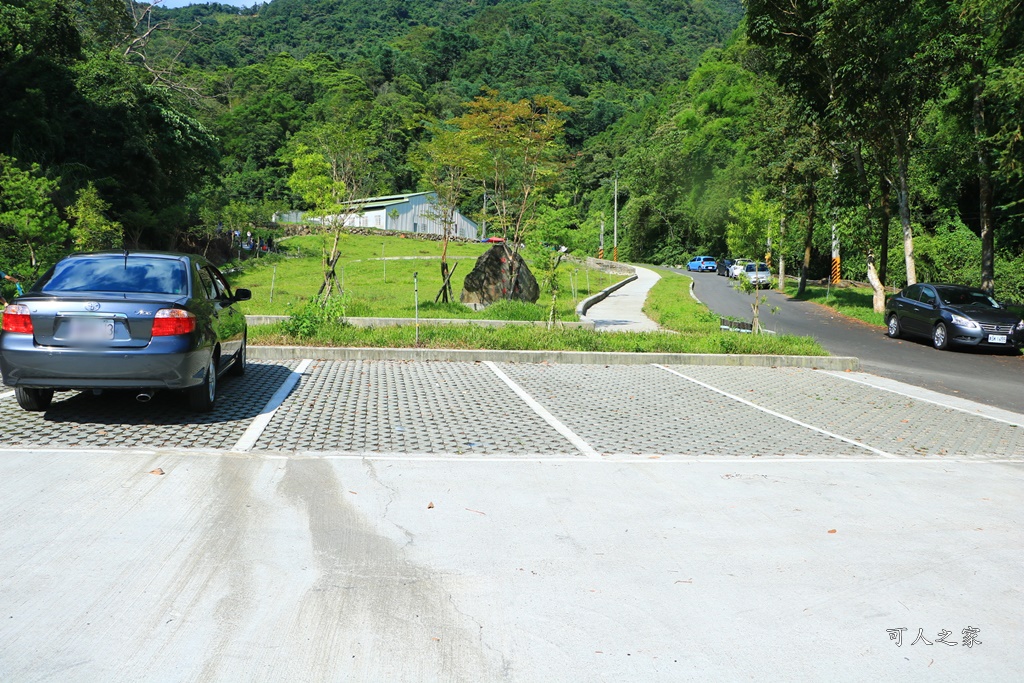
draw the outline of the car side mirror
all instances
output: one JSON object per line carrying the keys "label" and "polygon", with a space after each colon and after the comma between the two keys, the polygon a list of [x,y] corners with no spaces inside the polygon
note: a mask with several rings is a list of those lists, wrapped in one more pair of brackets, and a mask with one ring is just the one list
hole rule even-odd
{"label": "car side mirror", "polygon": [[235,290],[234,295],[231,299],[235,302],[247,301],[251,299],[251,290],[244,288],[240,288]]}

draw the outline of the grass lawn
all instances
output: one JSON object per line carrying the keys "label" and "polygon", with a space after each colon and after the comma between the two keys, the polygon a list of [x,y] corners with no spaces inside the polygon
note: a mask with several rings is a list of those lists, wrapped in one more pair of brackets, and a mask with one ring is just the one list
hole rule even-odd
{"label": "grass lawn", "polygon": [[[429,348],[523,350],[565,350],[570,351],[809,355],[824,356],[829,354],[812,338],[777,335],[754,335],[720,331],[718,317],[689,296],[690,277],[664,272],[663,277],[651,291],[645,309],[649,316],[671,331],[644,333],[599,333],[585,330],[529,327],[486,328],[473,326],[424,326],[419,329],[420,346]],[[315,334],[298,338],[286,333],[282,324],[249,328],[249,339],[251,344],[409,348],[416,345],[414,327],[360,328],[342,324],[323,325]]]}
{"label": "grass lawn", "polygon": [[[342,255],[335,272],[345,291],[345,315],[355,317],[394,317],[411,318],[415,316],[414,273],[418,273],[419,316],[430,318],[546,320],[551,298],[550,291],[542,290],[537,304],[499,305],[477,313],[459,303],[433,304],[441,285],[440,265],[441,243],[397,236],[342,235],[339,247]],[[250,288],[253,299],[242,306],[246,314],[288,315],[300,309],[315,296],[322,282],[321,245],[331,246],[330,238],[312,235],[291,238],[279,243],[280,256],[246,261],[243,268],[227,273],[232,286]],[[576,321],[575,308],[578,301],[624,278],[563,262],[559,270],[560,287],[556,315],[559,320]],[[451,242],[448,249],[450,267],[455,268],[451,281],[454,296],[458,298],[465,278],[477,260],[492,244]],[[530,264],[539,281],[542,275]],[[572,282],[576,283],[576,298],[573,294]]]}
{"label": "grass lawn", "polygon": [[[858,319],[877,326],[884,327],[884,313],[876,313],[873,309],[873,290],[869,287],[854,287],[828,288],[821,286],[808,284],[805,289],[805,294],[798,299],[826,305],[834,309],[842,315]],[[795,298],[799,282],[786,280],[786,294]]]}

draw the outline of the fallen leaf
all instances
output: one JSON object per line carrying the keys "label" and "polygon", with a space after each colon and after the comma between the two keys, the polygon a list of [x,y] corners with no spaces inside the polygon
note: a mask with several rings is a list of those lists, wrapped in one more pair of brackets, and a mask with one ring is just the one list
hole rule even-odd
{"label": "fallen leaf", "polygon": [[157,475],[164,475],[165,473],[160,467],[149,472],[150,474]]}
{"label": "fallen leaf", "polygon": [[435,506],[434,506],[433,502],[429,502],[427,508],[430,509],[434,509]]}
{"label": "fallen leaf", "polygon": [[837,530],[835,529],[832,529],[828,530],[829,535],[830,534],[834,534],[837,533]]}
{"label": "fallen leaf", "polygon": [[486,515],[486,513],[476,510],[468,508],[464,508],[468,511],[473,512],[477,514],[484,515]]}
{"label": "fallen leaf", "polygon": [[660,459],[661,456],[659,455],[652,455],[654,456],[649,456],[648,460],[649,459]]}
{"label": "fallen leaf", "polygon": [[349,493],[354,495],[358,495],[358,493],[350,490]]}

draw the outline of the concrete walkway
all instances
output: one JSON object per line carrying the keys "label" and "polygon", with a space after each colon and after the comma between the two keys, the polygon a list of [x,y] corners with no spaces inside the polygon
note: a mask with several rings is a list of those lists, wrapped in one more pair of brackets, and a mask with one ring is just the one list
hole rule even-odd
{"label": "concrete walkway", "polygon": [[635,267],[637,279],[614,292],[605,299],[591,307],[584,319],[594,322],[596,331],[609,332],[637,332],[656,331],[660,329],[658,325],[644,314],[642,310],[648,293],[661,276],[652,270],[640,267]]}

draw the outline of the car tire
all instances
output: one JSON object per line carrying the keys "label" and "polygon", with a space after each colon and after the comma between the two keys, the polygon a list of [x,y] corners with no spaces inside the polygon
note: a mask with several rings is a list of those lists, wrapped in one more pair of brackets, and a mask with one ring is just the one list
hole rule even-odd
{"label": "car tire", "polygon": [[199,385],[188,389],[188,398],[191,409],[197,412],[209,412],[213,410],[216,398],[217,382],[217,366],[216,359],[212,354],[205,373],[203,382]]}
{"label": "car tire", "polygon": [[899,338],[901,334],[901,329],[898,316],[894,313],[889,316],[887,323],[887,336],[894,339]]}
{"label": "car tire", "polygon": [[51,404],[54,391],[53,389],[45,389],[17,387],[15,389],[16,397],[20,407],[27,411],[38,412],[47,410]]}
{"label": "car tire", "polygon": [[231,376],[238,377],[245,375],[247,352],[247,335],[244,335],[239,351],[237,353],[233,364],[228,372]]}
{"label": "car tire", "polygon": [[948,328],[944,322],[938,322],[933,329],[932,341],[935,348],[939,350],[946,350],[949,346]]}

